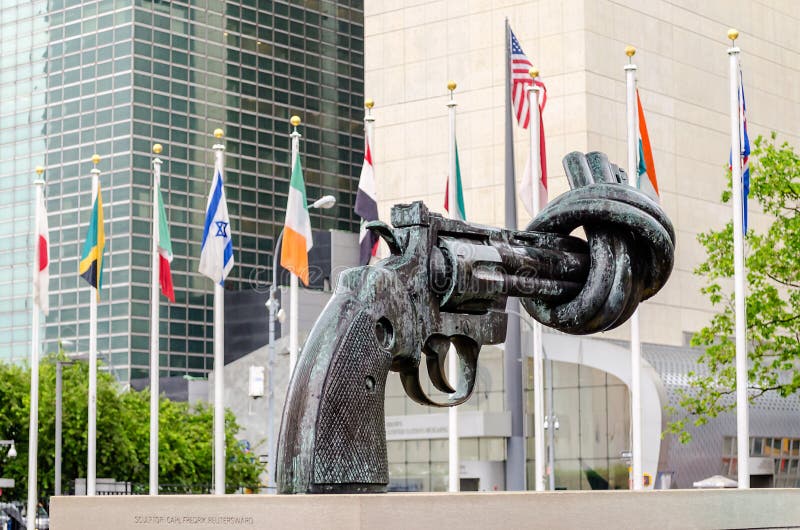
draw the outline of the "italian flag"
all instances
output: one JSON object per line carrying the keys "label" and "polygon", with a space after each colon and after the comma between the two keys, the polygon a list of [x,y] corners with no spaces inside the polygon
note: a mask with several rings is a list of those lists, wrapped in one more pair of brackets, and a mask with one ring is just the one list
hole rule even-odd
{"label": "italian flag", "polygon": [[159,255],[159,280],[162,292],[171,302],[175,302],[174,288],[172,278],[170,264],[173,259],[173,255],[171,243],[163,200],[160,189],[158,193],[159,223],[157,238],[157,248]]}
{"label": "italian flag", "polygon": [[281,252],[281,266],[294,274],[307,286],[309,282],[308,251],[313,247],[312,235],[305,188],[299,154],[295,159],[290,184]]}

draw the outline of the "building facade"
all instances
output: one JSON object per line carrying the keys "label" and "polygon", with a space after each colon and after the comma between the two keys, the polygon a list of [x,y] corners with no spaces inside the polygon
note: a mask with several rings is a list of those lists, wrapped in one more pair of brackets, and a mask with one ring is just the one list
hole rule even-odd
{"label": "building facade", "polygon": [[313,228],[353,230],[358,226],[352,210],[363,149],[363,10],[361,1],[295,3],[269,0],[221,0],[181,1],[57,0],[33,2],[5,1],[0,9],[0,72],[0,199],[12,230],[0,237],[0,360],[22,360],[29,354],[32,245],[32,217],[34,166],[44,165],[51,237],[51,312],[45,323],[45,352],[56,351],[59,343],[78,352],[87,351],[89,290],[77,271],[91,206],[90,157],[99,153],[106,224],[104,279],[99,306],[98,353],[122,382],[148,376],[149,340],[149,287],[151,240],[152,144],[164,145],[161,182],[175,257],[172,267],[177,303],[161,301],[161,376],[202,375],[212,369],[212,284],[197,271],[206,201],[213,169],[212,130],[225,129],[226,165],[225,184],[234,240],[236,265],[226,283],[226,289],[248,289],[271,280],[273,245],[282,226],[290,177],[290,115],[301,115],[301,151],[309,199],[331,193],[338,199],[335,209],[310,211]]}
{"label": "building facade", "polygon": [[[365,93],[376,100],[373,154],[381,218],[388,219],[391,205],[421,199],[433,210],[442,212],[448,168],[448,80],[456,81],[458,153],[468,221],[497,226],[505,226],[505,19],[547,86],[547,102],[543,113],[550,199],[569,188],[560,162],[569,151],[603,151],[623,167],[626,162],[625,89],[626,44],[635,46],[638,85],[651,140],[663,207],[674,224],[677,236],[675,269],[665,288],[640,308],[641,338],[656,353],[645,353],[645,365],[661,375],[664,387],[676,377],[684,379],[697,354],[688,349],[688,337],[707,323],[716,310],[700,291],[705,281],[693,272],[705,257],[696,235],[723,226],[732,216],[731,205],[721,203],[730,148],[728,27],[738,28],[750,139],[776,131],[779,140],[800,146],[800,40],[794,28],[800,19],[800,8],[792,2],[623,0],[510,0],[502,2],[427,2],[375,0],[365,4]],[[627,464],[622,453],[629,449],[630,414],[626,380],[602,364],[604,347],[571,338],[573,344],[560,350],[577,356],[553,362],[553,392],[546,397],[545,414],[552,406],[561,423],[555,438],[554,486],[589,489],[599,473],[608,488],[627,487]],[[399,489],[443,489],[447,482],[447,441],[436,421],[421,427],[417,415],[439,413],[407,402],[400,388],[392,386],[386,410],[413,428],[389,444],[390,463]],[[764,454],[763,445],[786,460],[786,470],[775,475],[775,484],[795,484],[795,429],[761,409],[754,409],[751,448],[753,455]],[[706,461],[682,468],[671,483],[691,488],[690,469],[730,473],[735,423],[728,418],[709,432],[694,433]],[[489,363],[470,402],[460,408],[503,412],[502,350],[480,358]],[[489,429],[461,445],[462,473],[465,460],[502,462],[506,459],[503,429]],[[528,156],[529,132],[512,125],[517,190]],[[644,471],[675,472],[662,457],[681,450],[656,442]],[[627,324],[596,337],[627,345],[631,329]],[[750,227],[762,232],[770,221],[750,202]],[[678,369],[668,363],[658,348],[683,350]],[[528,488],[532,488],[532,439],[528,436]],[[528,223],[522,203],[517,199],[518,227]],[[431,435],[418,437],[408,433],[416,429],[429,429]],[[522,358],[530,354],[530,342],[523,339]],[[660,403],[677,405],[672,393]],[[796,412],[796,401],[785,405]]]}
{"label": "building facade", "polygon": [[[738,28],[750,139],[775,131],[780,139],[800,146],[800,133],[796,125],[800,117],[800,42],[793,26],[800,17],[800,8],[793,3],[743,0],[702,2],[651,0],[558,0],[486,2],[399,2],[376,0],[365,4],[366,55],[365,74],[366,96],[376,99],[374,160],[381,218],[387,220],[391,204],[422,199],[433,210],[442,212],[448,161],[447,81],[456,81],[458,151],[468,221],[504,227],[504,62],[504,21],[506,17],[527,56],[539,70],[548,90],[543,116],[551,200],[568,188],[561,160],[570,151],[604,150],[617,164],[626,165],[624,46],[635,46],[638,86],[647,122],[661,194],[661,203],[676,228],[676,267],[666,287],[640,309],[642,341],[676,345],[684,343],[684,333],[700,329],[715,310],[700,292],[704,280],[692,272],[704,256],[696,234],[721,227],[732,215],[731,206],[719,200],[725,187],[730,138],[727,28]],[[517,188],[528,156],[529,132],[513,125]],[[768,222],[751,200],[750,223],[754,229],[763,231]],[[517,201],[518,227],[528,223],[523,206]],[[628,339],[628,325],[604,336]]]}

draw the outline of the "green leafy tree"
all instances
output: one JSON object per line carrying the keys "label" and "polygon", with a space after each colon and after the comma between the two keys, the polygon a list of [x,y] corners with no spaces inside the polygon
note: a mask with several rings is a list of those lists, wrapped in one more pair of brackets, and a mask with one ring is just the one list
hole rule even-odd
{"label": "green leafy tree", "polygon": [[[746,239],[746,308],[748,351],[750,363],[748,377],[751,401],[771,390],[786,398],[800,389],[800,243],[800,159],[788,143],[777,144],[774,132],[769,139],[757,137],[751,155],[750,201],[757,201],[764,212],[772,217],[771,225],[764,234],[749,230]],[[702,233],[697,238],[707,252],[707,259],[694,271],[706,278],[708,284],[702,289],[718,312],[708,325],[693,336],[692,344],[706,349],[699,360],[703,366],[694,373],[690,390],[684,393],[680,402],[686,414],[670,423],[669,429],[685,442],[692,438],[687,431],[688,424],[701,425],[722,412],[735,408],[735,317],[732,279],[734,275],[732,221],[721,230]],[[730,202],[732,194],[729,172],[728,189],[723,193],[722,202]]]}
{"label": "green leafy tree", "polygon": [[[97,385],[97,476],[130,482],[146,492],[149,472],[149,392],[122,391],[113,376],[99,369]],[[177,492],[205,492],[212,482],[213,408],[205,404],[195,405],[171,401],[163,397],[159,401],[159,484],[174,486]],[[27,467],[29,434],[30,368],[9,364],[0,364],[0,439],[15,439],[18,456],[10,460],[0,448],[0,476],[15,479],[15,488],[3,490],[0,501],[23,500],[27,491]],[[62,476],[64,481],[86,476],[87,454],[87,411],[88,363],[82,362],[63,366],[62,427]],[[40,498],[45,499],[54,493],[55,417],[55,356],[43,360],[40,366],[39,428],[38,445],[38,486]],[[227,464],[226,479],[228,493],[242,486],[254,487],[258,485],[263,466],[240,446],[235,437],[240,429],[232,413],[226,411],[225,423]]]}
{"label": "green leafy tree", "polygon": [[0,477],[16,479],[17,483],[14,490],[5,488],[0,496],[0,500],[6,500],[14,497],[14,491],[24,491],[19,489],[21,484],[18,479],[27,472],[27,448],[22,445],[23,440],[26,445],[28,440],[29,385],[25,381],[25,376],[29,371],[20,366],[12,365],[0,366],[0,439],[14,440],[18,454],[16,458],[8,457],[7,452],[10,446],[0,446]]}

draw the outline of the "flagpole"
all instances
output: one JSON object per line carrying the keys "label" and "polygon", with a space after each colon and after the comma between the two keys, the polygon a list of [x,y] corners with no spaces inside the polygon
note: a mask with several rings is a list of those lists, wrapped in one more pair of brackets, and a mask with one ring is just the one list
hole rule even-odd
{"label": "flagpole", "polygon": [[[630,386],[631,398],[631,438],[632,472],[632,489],[639,490],[643,488],[642,458],[641,396],[641,349],[639,329],[639,316],[637,308],[631,318],[631,382]],[[638,143],[637,125],[636,88],[636,76],[637,66],[631,62],[636,51],[633,46],[626,46],[625,52],[629,59],[629,63],[623,67],[626,75],[627,161],[630,185],[636,187]]]}
{"label": "flagpole", "polygon": [[[94,496],[96,492],[96,430],[97,388],[97,310],[99,281],[97,286],[92,288],[90,299],[90,326],[89,349],[89,378],[88,401],[88,418],[87,451],[88,455],[87,470],[87,496]],[[100,170],[96,166],[101,160],[99,155],[93,154],[92,159],[94,166],[91,171],[92,179],[92,204],[96,204],[99,187]],[[98,255],[97,260],[98,275],[100,272],[102,255]]]}
{"label": "flagpole", "polygon": [[159,206],[158,201],[162,161],[158,156],[162,151],[162,144],[155,144],[152,149],[156,156],[153,160],[153,170],[152,225],[151,285],[150,302],[151,317],[150,330],[150,417],[149,488],[149,495],[158,495],[158,478],[159,467],[158,462],[159,454],[158,450],[159,438],[159,399],[160,395],[159,384],[159,298],[159,260],[158,247],[159,225]]}
{"label": "flagpole", "polygon": [[[449,81],[447,85],[450,94],[450,98],[447,103],[449,118],[449,141],[448,154],[449,158],[448,195],[449,217],[453,219],[459,219],[459,214],[457,198],[456,161],[456,110],[457,104],[452,96],[457,85],[454,81]],[[448,478],[448,491],[455,492],[460,491],[460,475],[458,421],[458,410],[455,405],[448,408],[448,460],[449,464]],[[457,355],[454,347],[451,343],[448,354],[448,379],[453,388],[457,387],[458,380]]]}
{"label": "flagpole", "polygon": [[[533,341],[533,383],[534,405],[534,459],[535,491],[544,491],[545,487],[544,480],[545,468],[544,461],[545,457],[543,423],[544,419],[543,368],[542,335],[542,328],[540,322],[534,322],[532,327]],[[527,88],[527,93],[530,112],[530,161],[531,169],[530,173],[532,196],[532,212],[534,217],[539,213],[540,207],[541,155],[540,148],[540,118],[539,97],[540,87],[536,85],[535,78],[539,76],[539,70],[535,68],[530,68],[529,73],[532,79],[531,86]]]}
{"label": "flagpole", "polygon": [[277,284],[277,253],[283,233],[282,229],[274,247],[273,262],[273,276],[269,291],[269,297],[266,304],[268,311],[268,326],[269,340],[268,363],[268,396],[267,455],[268,461],[267,484],[267,493],[277,493],[277,486],[274,482],[275,478],[277,446],[274,433],[275,415],[275,340],[275,324],[278,302],[275,295]]}
{"label": "flagpole", "polygon": [[[511,416],[511,435],[507,440],[507,454],[505,470],[507,490],[526,490],[526,468],[523,393],[523,365],[521,361],[519,302],[517,298],[509,297],[507,304],[508,314],[507,334],[504,346],[504,357],[505,405]],[[517,221],[512,118],[511,85],[511,32],[507,17],[505,23],[506,95],[505,103],[505,227],[514,231],[517,227]]]}
{"label": "flagpole", "polygon": [[365,125],[365,131],[368,142],[370,146],[370,150],[374,153],[374,126],[375,118],[372,114],[372,109],[374,106],[374,99],[367,99],[365,102],[365,106],[366,110],[364,119]]}
{"label": "flagpole", "polygon": [[739,75],[738,70],[740,49],[734,44],[739,34],[735,29],[729,29],[727,35],[731,42],[731,46],[728,50],[730,73],[730,108],[731,158],[733,202],[734,274],[736,376],[737,446],[738,488],[747,490],[750,486],[749,467],[749,416],[747,387],[748,381],[748,360],[746,340],[745,288],[743,222],[742,172],[741,163],[741,132],[739,100]]}
{"label": "flagpole", "polygon": [[[37,491],[38,439],[39,370],[40,332],[40,316],[41,308],[37,299],[37,290],[34,286],[32,290],[32,336],[31,361],[30,410],[29,434],[28,475],[28,491],[27,514],[37,513],[38,499]],[[33,255],[33,286],[37,285],[40,261],[39,254],[40,221],[44,182],[42,175],[44,171],[44,167],[36,166],[37,178],[34,182],[35,192]]]}
{"label": "flagpole", "polygon": [[[225,447],[224,392],[224,292],[222,282],[214,281],[214,337],[213,341],[214,351],[214,413],[214,495],[225,495]],[[215,129],[214,135],[218,142],[213,145],[216,168],[224,168],[224,151],[225,147],[222,141],[225,132],[221,129]]]}
{"label": "flagpole", "polygon": [[[354,209],[356,214],[361,217],[359,231],[359,265],[369,265],[373,257],[373,250],[377,256],[377,237],[369,233],[365,227],[367,222],[378,218],[377,213],[377,199],[374,180],[374,169],[372,159],[374,135],[374,123],[375,119],[371,112],[374,105],[374,100],[370,98],[365,100],[364,130],[365,134],[364,163],[359,180]],[[368,164],[370,173],[365,173]],[[365,180],[365,175],[369,175],[372,177]]]}
{"label": "flagpole", "polygon": [[[290,274],[290,303],[289,318],[290,322],[289,339],[289,376],[293,374],[297,361],[299,346],[298,347],[299,321],[299,288],[298,277],[294,274]],[[290,135],[291,141],[291,168],[293,169],[297,158],[299,155],[299,142],[301,135],[297,129],[301,121],[300,117],[295,115],[291,117],[290,122],[293,127],[293,131]]]}

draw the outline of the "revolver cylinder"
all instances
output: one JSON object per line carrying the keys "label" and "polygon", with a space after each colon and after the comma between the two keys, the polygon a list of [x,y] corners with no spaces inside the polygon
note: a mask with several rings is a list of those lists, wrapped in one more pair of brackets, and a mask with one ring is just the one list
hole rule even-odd
{"label": "revolver cylinder", "polygon": [[569,299],[577,294],[586,278],[589,266],[588,249],[584,241],[566,236],[544,237],[540,234],[502,231],[498,230],[495,238],[483,241],[444,236],[439,238],[438,245],[432,249],[429,266],[431,289],[439,298],[441,310],[462,313],[482,313],[501,302],[503,307],[508,296],[525,298],[533,296],[553,302]]}

